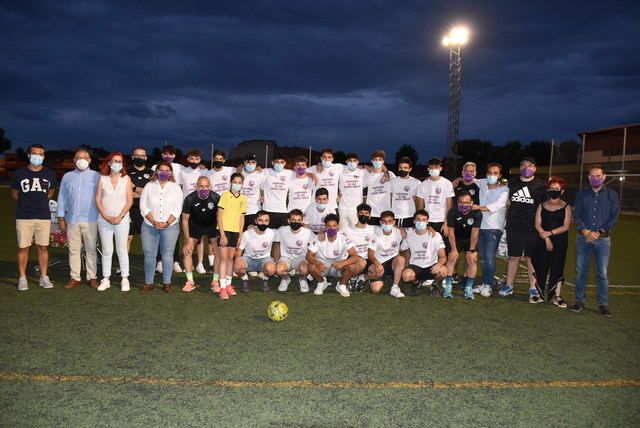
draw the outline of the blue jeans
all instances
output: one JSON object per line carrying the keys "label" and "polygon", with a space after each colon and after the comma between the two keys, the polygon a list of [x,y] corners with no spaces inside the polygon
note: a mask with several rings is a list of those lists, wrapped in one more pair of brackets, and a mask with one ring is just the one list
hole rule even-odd
{"label": "blue jeans", "polygon": [[576,300],[584,303],[587,277],[589,272],[590,260],[593,253],[595,262],[598,304],[603,305],[608,304],[608,288],[609,284],[607,271],[608,267],[611,246],[610,237],[601,238],[588,243],[583,235],[578,234],[576,241]]}
{"label": "blue jeans", "polygon": [[496,268],[496,255],[498,247],[503,231],[498,229],[481,229],[479,233],[478,247],[479,255],[479,260],[483,273],[483,284],[493,285]]}
{"label": "blue jeans", "polygon": [[159,230],[143,222],[141,229],[141,237],[144,256],[144,264],[145,284],[153,284],[156,262],[156,256],[160,250],[162,265],[163,284],[170,284],[173,270],[173,254],[179,234],[179,222],[163,230]]}

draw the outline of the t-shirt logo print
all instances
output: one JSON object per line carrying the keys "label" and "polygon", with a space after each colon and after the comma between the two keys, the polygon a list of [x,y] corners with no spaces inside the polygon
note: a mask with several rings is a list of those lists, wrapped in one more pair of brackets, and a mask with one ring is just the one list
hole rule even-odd
{"label": "t-shirt logo print", "polygon": [[267,248],[268,247],[268,243],[266,242],[262,242],[261,246],[264,248]]}
{"label": "t-shirt logo print", "polygon": [[301,240],[297,240],[296,242],[296,246],[300,247],[301,246],[303,245],[303,241]]}
{"label": "t-shirt logo print", "polygon": [[406,193],[407,192],[410,190],[410,186],[406,185],[403,187],[403,189]]}
{"label": "t-shirt logo print", "polygon": [[339,250],[335,249],[333,250],[333,254],[335,257],[339,256],[340,252]]}
{"label": "t-shirt logo print", "polygon": [[398,244],[396,241],[392,241],[394,242],[391,242],[391,246],[392,248],[396,248]]}
{"label": "t-shirt logo print", "polygon": [[438,196],[439,195],[442,193],[442,189],[438,187],[439,188],[435,188],[435,192]]}
{"label": "t-shirt logo print", "polygon": [[209,209],[213,209],[214,205],[213,202],[209,202],[207,206],[208,208]]}
{"label": "t-shirt logo print", "polygon": [[428,242],[423,242],[422,247],[423,245],[423,248],[427,249],[428,247]]}
{"label": "t-shirt logo print", "polygon": [[226,181],[230,178],[225,174],[224,173],[221,177],[222,182],[223,181]]}
{"label": "t-shirt logo print", "polygon": [[531,195],[527,186],[526,186],[511,195],[511,201],[516,202],[520,202],[529,204],[533,204],[534,200],[531,196]]}
{"label": "t-shirt logo print", "polygon": [[254,187],[255,183],[254,181],[250,181],[248,182],[249,186],[250,187]]}
{"label": "t-shirt logo print", "polygon": [[287,179],[285,178],[287,177],[283,176],[278,177],[281,179],[279,180],[283,182]]}

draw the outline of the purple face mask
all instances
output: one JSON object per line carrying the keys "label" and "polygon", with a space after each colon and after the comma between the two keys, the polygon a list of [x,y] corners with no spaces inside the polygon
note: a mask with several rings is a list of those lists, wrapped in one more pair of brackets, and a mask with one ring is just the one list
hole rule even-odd
{"label": "purple face mask", "polygon": [[599,188],[603,185],[604,181],[604,179],[600,178],[589,177],[589,181],[592,188]]}
{"label": "purple face mask", "polygon": [[338,233],[339,228],[327,228],[326,231],[327,236],[330,237],[336,237]]}
{"label": "purple face mask", "polygon": [[534,175],[534,171],[533,168],[529,167],[521,167],[520,169],[520,173],[522,177],[529,178],[533,176]]}
{"label": "purple face mask", "polygon": [[198,189],[197,192],[197,196],[198,194],[199,198],[204,199],[208,198],[210,191],[209,189]]}
{"label": "purple face mask", "polygon": [[472,206],[471,205],[461,204],[457,204],[458,211],[463,214],[466,214],[471,211]]}
{"label": "purple face mask", "polygon": [[474,174],[470,172],[465,172],[464,171],[463,176],[464,181],[472,181],[474,178]]}
{"label": "purple face mask", "polygon": [[306,172],[306,168],[302,167],[295,167],[295,170],[297,175],[301,175],[305,173]]}
{"label": "purple face mask", "polygon": [[167,162],[168,163],[172,163],[174,158],[175,157],[169,156],[162,156],[163,161]]}
{"label": "purple face mask", "polygon": [[161,171],[157,171],[157,176],[159,180],[159,181],[163,182],[168,181],[172,174],[170,171],[165,171],[159,170]]}

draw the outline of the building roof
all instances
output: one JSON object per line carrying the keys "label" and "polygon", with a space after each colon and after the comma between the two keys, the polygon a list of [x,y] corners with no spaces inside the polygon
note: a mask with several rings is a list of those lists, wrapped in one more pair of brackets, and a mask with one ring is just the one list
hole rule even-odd
{"label": "building roof", "polygon": [[613,127],[599,129],[593,130],[581,131],[576,134],[579,136],[589,134],[593,135],[594,134],[603,134],[615,131],[621,131],[625,128],[640,128],[640,123],[633,123],[635,124],[630,124],[617,126]]}

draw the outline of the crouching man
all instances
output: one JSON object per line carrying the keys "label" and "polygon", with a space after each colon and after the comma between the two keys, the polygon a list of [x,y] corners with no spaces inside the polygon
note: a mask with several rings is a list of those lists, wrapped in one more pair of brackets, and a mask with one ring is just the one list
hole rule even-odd
{"label": "crouching man", "polygon": [[286,292],[291,281],[290,272],[295,270],[298,274],[300,291],[305,294],[310,290],[307,281],[308,269],[308,265],[305,258],[309,244],[315,237],[313,233],[310,229],[303,227],[303,212],[298,209],[294,209],[289,212],[288,219],[288,225],[277,228],[276,241],[274,245],[276,255],[279,255],[276,267],[276,273],[281,279],[278,289],[281,292]]}
{"label": "crouching man", "polygon": [[242,235],[240,244],[236,250],[234,269],[235,273],[243,279],[243,292],[249,292],[251,288],[249,279],[247,275],[248,272],[260,272],[263,276],[262,292],[269,292],[268,279],[274,275],[276,271],[276,265],[270,255],[276,234],[275,230],[269,228],[270,214],[263,210],[256,212],[255,227],[249,227]]}
{"label": "crouching man", "polygon": [[390,295],[397,298],[401,298],[405,297],[399,286],[406,260],[404,256],[400,255],[400,247],[403,240],[407,236],[405,230],[395,226],[395,217],[393,212],[389,211],[385,211],[381,213],[379,220],[380,226],[375,229],[375,249],[372,254],[374,260],[367,270],[365,278],[370,280],[370,286],[373,293],[379,293],[383,287],[385,277],[393,277],[393,283],[390,291]]}

